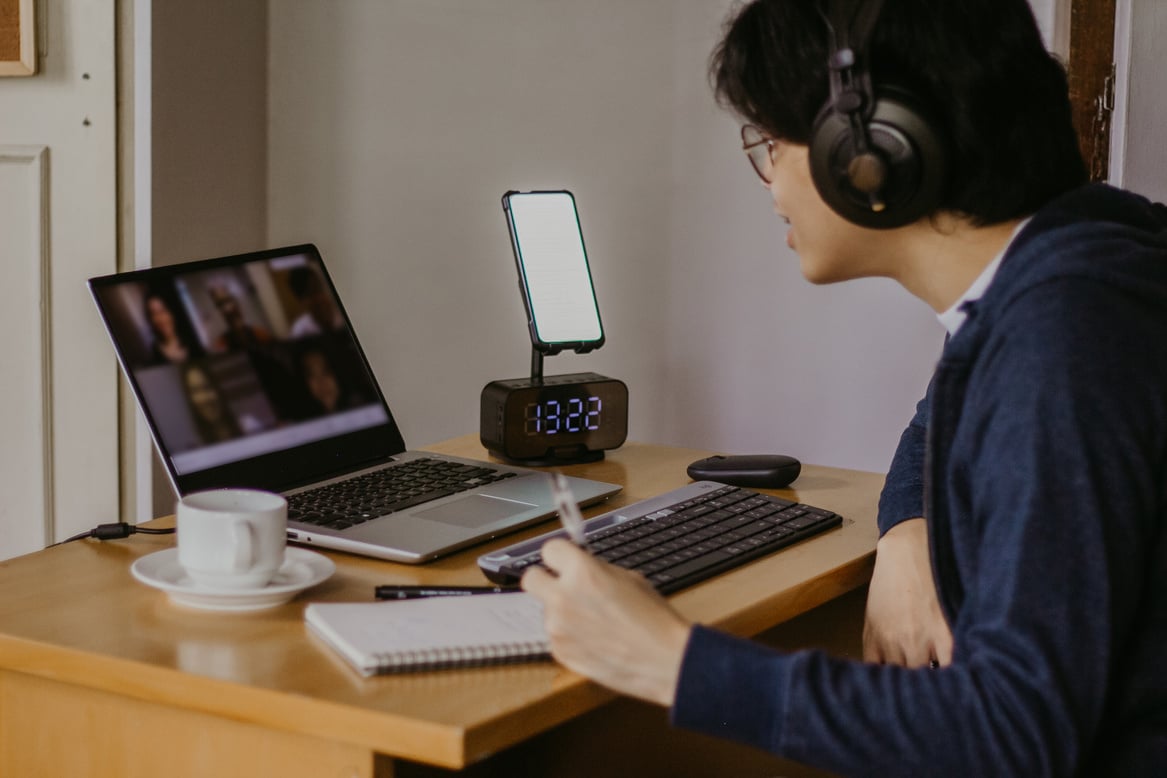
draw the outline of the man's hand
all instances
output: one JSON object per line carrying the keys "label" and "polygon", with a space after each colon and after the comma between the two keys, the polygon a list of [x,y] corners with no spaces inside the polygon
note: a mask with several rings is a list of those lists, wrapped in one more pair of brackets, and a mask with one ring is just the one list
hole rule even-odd
{"label": "man's hand", "polygon": [[869,589],[863,638],[865,660],[914,667],[926,666],[934,661],[943,667],[951,662],[953,647],[952,635],[940,608],[931,571],[926,522],[923,518],[904,521],[892,528],[878,541],[875,567]]}
{"label": "man's hand", "polygon": [[543,546],[543,561],[552,571],[531,567],[522,577],[522,587],[543,602],[546,629],[554,658],[565,666],[616,691],[666,706],[671,706],[691,625],[672,609],[641,575],[602,562],[566,540],[552,539]]}

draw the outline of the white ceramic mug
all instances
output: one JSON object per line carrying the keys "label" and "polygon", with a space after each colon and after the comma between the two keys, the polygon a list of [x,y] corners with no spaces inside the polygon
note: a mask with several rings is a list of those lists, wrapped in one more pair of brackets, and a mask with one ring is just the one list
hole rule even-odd
{"label": "white ceramic mug", "polygon": [[201,586],[218,589],[258,589],[267,585],[283,563],[286,544],[287,502],[281,495],[260,490],[229,488],[191,493],[181,498],[176,507],[178,560],[188,576]]}

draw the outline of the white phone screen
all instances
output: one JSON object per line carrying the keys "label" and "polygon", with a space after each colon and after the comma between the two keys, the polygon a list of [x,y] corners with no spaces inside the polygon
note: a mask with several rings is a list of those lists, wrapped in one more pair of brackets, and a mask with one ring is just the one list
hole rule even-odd
{"label": "white phone screen", "polygon": [[570,343],[599,341],[603,335],[596,301],[574,199],[569,192],[511,193],[508,198],[511,228],[535,336],[542,343]]}

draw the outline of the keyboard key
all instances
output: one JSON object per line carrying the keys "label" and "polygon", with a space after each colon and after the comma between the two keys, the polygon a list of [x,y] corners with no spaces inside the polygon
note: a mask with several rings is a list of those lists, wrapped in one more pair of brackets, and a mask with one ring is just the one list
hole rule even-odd
{"label": "keyboard key", "polygon": [[419,458],[349,479],[289,496],[289,520],[340,529],[492,482],[515,476],[513,472],[496,471],[486,467],[426,458]]}

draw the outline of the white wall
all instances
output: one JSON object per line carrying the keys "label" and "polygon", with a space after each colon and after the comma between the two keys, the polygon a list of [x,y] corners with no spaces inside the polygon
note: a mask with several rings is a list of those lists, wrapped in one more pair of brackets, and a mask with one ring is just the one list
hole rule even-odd
{"label": "white wall", "polygon": [[1112,131],[1111,177],[1113,182],[1159,201],[1167,201],[1167,154],[1163,153],[1164,130],[1167,126],[1167,90],[1164,86],[1161,47],[1167,28],[1167,4],[1161,0],[1118,0],[1116,19],[1116,62],[1118,68],[1115,121]]}
{"label": "white wall", "polygon": [[784,245],[785,227],[773,214],[771,201],[741,154],[736,121],[713,104],[705,77],[707,57],[718,36],[722,12],[689,2],[678,9],[681,31],[676,44],[674,173],[670,283],[668,374],[671,423],[655,431],[661,438],[680,443],[730,450],[783,451],[813,462],[873,470],[885,470],[899,435],[923,389],[942,341],[941,331],[932,313],[890,281],[872,280],[831,287],[813,287],[800,276],[797,257]]}
{"label": "white wall", "polygon": [[551,358],[548,373],[593,370],[626,380],[631,390],[631,438],[725,450],[782,451],[816,462],[881,471],[923,388],[942,339],[932,313],[889,282],[871,281],[817,290],[802,280],[768,201],[740,153],[736,123],[713,104],[704,69],[727,3],[667,0],[589,4],[520,0],[505,3],[284,1],[270,4],[269,240],[272,244],[312,239],[320,245],[411,446],[477,430],[478,392],[490,379],[525,375],[530,351],[499,196],[507,188],[566,187],[577,197],[609,343],[593,355]]}
{"label": "white wall", "polygon": [[[715,107],[705,82],[705,60],[730,0],[594,0],[585,11],[564,0],[352,0],[190,1],[152,4],[153,177],[151,262],[155,264],[304,240],[317,241],[324,251],[412,446],[475,430],[478,389],[491,378],[525,375],[530,354],[498,195],[506,188],[569,186],[578,195],[610,343],[594,355],[551,358],[548,372],[594,370],[622,378],[632,387],[632,438],[728,450],[781,450],[814,462],[882,470],[939,349],[940,331],[929,312],[887,281],[864,281],[831,288],[813,288],[800,277],[765,196],[740,155],[735,123]],[[1167,200],[1167,157],[1159,153],[1167,105],[1154,49],[1167,26],[1167,5],[1157,0],[1118,0],[1118,93],[1111,169],[1115,183]],[[1070,0],[1030,0],[1047,42],[1065,55]],[[158,476],[151,516],[172,511],[170,486]]]}
{"label": "white wall", "polygon": [[270,4],[269,238],[274,244],[308,239],[319,244],[410,446],[478,430],[478,393],[488,380],[526,375],[531,353],[499,196],[507,189],[570,188],[576,193],[609,345],[589,356],[555,356],[545,364],[548,374],[593,369],[626,380],[634,399],[633,436],[659,439],[660,416],[651,412],[647,398],[658,391],[667,327],[661,295],[670,257],[670,164],[673,133],[671,0],[610,4],[611,13],[597,13],[591,5],[540,0],[496,4],[409,2],[283,2]]}
{"label": "white wall", "polygon": [[[267,41],[255,39],[259,14],[217,0],[213,15],[247,17],[224,39],[220,21],[171,13],[171,25],[203,47],[229,41],[212,74],[229,96],[239,133],[212,132],[256,153],[232,185],[239,209],[217,204],[214,233],[239,238],[228,250],[252,248],[254,229],[266,220],[266,244],[316,241],[324,253],[410,445],[418,446],[477,429],[478,391],[490,379],[525,375],[529,348],[499,196],[507,188],[568,187],[577,195],[609,343],[594,355],[552,357],[548,373],[593,370],[621,378],[631,386],[631,438],[733,451],[782,451],[815,462],[882,471],[940,350],[941,331],[929,310],[888,281],[873,280],[817,289],[803,280],[768,201],[739,152],[736,123],[713,104],[704,70],[730,0],[597,0],[587,5],[560,0],[392,0],[282,0],[267,4]],[[1068,0],[1031,0],[1046,39],[1056,45]],[[254,56],[267,48],[267,104],[237,105],[239,95],[256,95]],[[156,216],[155,239],[196,251],[180,218],[165,229]],[[1135,125],[1126,132],[1144,155],[1155,155],[1154,127]],[[203,151],[201,163],[186,154],[177,169],[204,180],[198,167],[227,157]],[[267,150],[255,145],[252,121],[265,115]],[[199,70],[161,54],[178,76]],[[253,196],[266,190],[267,212],[256,216]],[[225,211],[238,211],[237,234],[222,222]],[[194,103],[214,104],[209,92]]]}
{"label": "white wall", "polygon": [[1065,59],[1068,55],[1069,16],[1071,0],[1029,0],[1032,9],[1036,20],[1048,48],[1059,53]]}

